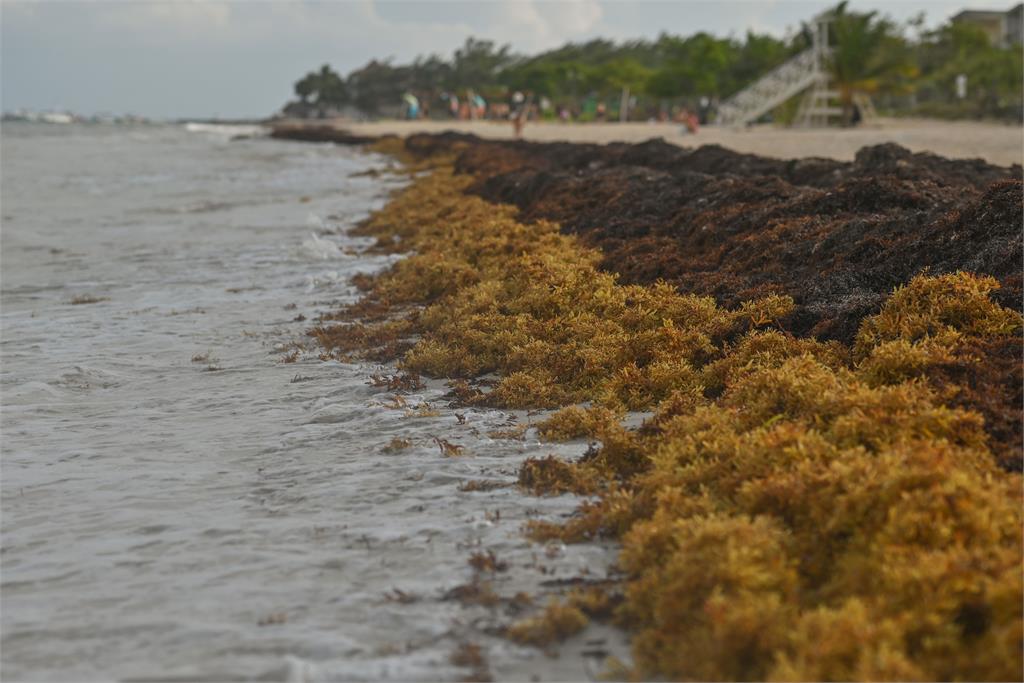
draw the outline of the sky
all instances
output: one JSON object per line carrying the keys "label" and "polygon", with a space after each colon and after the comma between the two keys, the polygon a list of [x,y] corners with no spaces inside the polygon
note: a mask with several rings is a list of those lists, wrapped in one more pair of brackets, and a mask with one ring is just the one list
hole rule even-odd
{"label": "sky", "polygon": [[[303,74],[327,62],[344,74],[374,58],[408,62],[418,55],[439,54],[447,58],[470,36],[511,44],[514,52],[528,54],[597,37],[618,40],[655,37],[662,32],[684,35],[704,31],[721,36],[743,36],[748,29],[783,36],[816,13],[835,4],[835,0],[678,0],[674,1],[566,0],[348,0],[321,1],[241,0],[230,2],[175,0],[165,1],[0,0],[0,109],[59,109],[83,113],[132,113],[157,118],[206,117],[261,117],[278,110],[292,95],[292,84]],[[924,11],[927,27],[939,25],[963,8],[1009,9],[1013,0],[851,0],[849,7],[856,11],[879,10],[902,22]]]}

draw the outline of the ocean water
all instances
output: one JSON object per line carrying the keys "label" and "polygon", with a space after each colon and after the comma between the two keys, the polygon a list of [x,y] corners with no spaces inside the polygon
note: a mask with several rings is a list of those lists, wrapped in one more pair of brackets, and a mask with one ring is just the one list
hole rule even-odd
{"label": "ocean water", "polygon": [[[480,644],[497,679],[580,680],[599,671],[604,654],[623,655],[622,637],[594,626],[557,650],[557,659],[495,636],[517,616],[510,605],[466,606],[449,598],[449,591],[474,579],[468,556],[491,550],[509,569],[484,577],[503,598],[522,591],[538,596],[575,582],[602,578],[613,569],[616,548],[603,544],[537,546],[521,537],[524,520],[568,516],[580,501],[572,497],[532,498],[511,487],[460,493],[459,484],[477,478],[512,484],[519,462],[532,455],[579,456],[587,444],[541,445],[531,430],[524,441],[492,439],[487,432],[540,416],[447,407],[444,382],[434,381],[405,401],[430,404],[438,415],[417,418],[367,381],[381,366],[321,361],[305,333],[315,316],[356,298],[350,276],[387,267],[388,257],[365,255],[366,241],[348,236],[345,230],[384,202],[399,177],[364,173],[388,165],[387,159],[355,150],[255,138],[232,141],[232,130],[213,127],[13,124],[3,125],[0,260],[0,622],[0,675],[6,680],[458,680],[469,672],[451,662],[451,653],[464,642]],[[464,457],[442,457],[433,437],[461,444]],[[411,439],[413,447],[391,454],[384,448],[395,437]],[[305,346],[294,363],[283,362],[296,346]]]}

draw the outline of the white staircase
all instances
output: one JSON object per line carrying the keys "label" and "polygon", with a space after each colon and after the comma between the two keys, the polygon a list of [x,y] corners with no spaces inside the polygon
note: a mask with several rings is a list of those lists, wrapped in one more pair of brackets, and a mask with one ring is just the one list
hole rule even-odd
{"label": "white staircase", "polygon": [[796,127],[822,127],[828,125],[829,119],[833,117],[838,117],[842,115],[842,108],[834,104],[839,97],[839,93],[826,87],[824,81],[809,90],[800,105],[795,121]]}
{"label": "white staircase", "polygon": [[720,105],[718,112],[717,124],[725,126],[743,126],[753,122],[763,115],[792,97],[813,86],[824,87],[828,77],[821,67],[822,49],[815,47],[800,53],[764,76]]}
{"label": "white staircase", "polygon": [[[751,123],[792,97],[806,91],[795,121],[797,126],[814,127],[827,125],[830,118],[841,115],[843,110],[834,103],[840,94],[828,88],[829,80],[827,64],[831,51],[829,45],[829,26],[834,18],[833,11],[826,11],[813,18],[812,46],[807,50],[795,56],[727,100],[720,106],[717,121],[718,125],[740,127]],[[868,99],[865,104],[857,103],[863,114],[873,116],[873,110]]]}
{"label": "white staircase", "polygon": [[[839,104],[840,95],[838,91],[828,89],[825,85],[826,81],[822,81],[809,90],[801,103],[794,124],[797,127],[809,128],[822,127],[829,125],[830,120],[842,117],[844,110]],[[870,125],[876,122],[877,114],[871,99],[865,92],[853,92],[852,97],[852,104],[859,112],[859,125]]]}

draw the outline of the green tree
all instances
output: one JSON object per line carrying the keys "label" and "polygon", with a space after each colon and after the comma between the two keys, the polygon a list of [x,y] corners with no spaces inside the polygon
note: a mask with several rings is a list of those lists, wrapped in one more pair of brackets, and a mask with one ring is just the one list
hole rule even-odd
{"label": "green tree", "polygon": [[626,57],[607,63],[600,68],[599,76],[603,91],[611,91],[620,93],[620,106],[619,113],[621,122],[628,119],[628,104],[631,93],[638,94],[642,92],[651,74],[651,70],[632,58]]}
{"label": "green tree", "polygon": [[332,70],[329,65],[324,64],[319,71],[310,72],[294,84],[294,90],[303,105],[312,104],[321,115],[329,108],[339,108],[348,102],[348,91],[344,81],[339,74]]}
{"label": "green tree", "polygon": [[[977,116],[1000,116],[1019,119],[1021,115],[1022,87],[1024,80],[1024,61],[1020,46],[1002,47],[992,45],[987,35],[981,28],[965,23],[951,23],[925,35],[917,50],[922,76],[919,92],[924,102],[945,105],[948,112]],[[956,99],[955,80],[961,74],[967,77],[967,98],[961,102]]]}
{"label": "green tree", "polygon": [[503,68],[512,62],[509,45],[505,45],[496,49],[493,42],[469,37],[461,48],[457,49],[454,54],[449,85],[454,89],[473,88],[479,90],[489,88],[498,82],[498,75]]}
{"label": "green tree", "polygon": [[[689,36],[660,35],[657,39],[617,43],[603,38],[568,44],[531,57],[515,56],[506,45],[470,38],[448,59],[435,55],[420,57],[405,66],[375,59],[343,79],[326,66],[303,77],[294,85],[300,112],[352,104],[372,115],[399,109],[403,92],[413,92],[426,102],[437,97],[442,90],[473,90],[492,100],[512,90],[528,91],[563,104],[576,105],[627,93],[637,96],[643,107],[673,99],[732,95],[810,44],[810,29],[805,26],[803,32],[788,41],[749,32],[741,38],[717,38],[702,32]],[[911,92],[924,104],[936,104],[955,115],[1022,116],[1022,54],[1019,47],[1005,48],[991,45],[983,32],[967,24],[951,24],[921,36],[918,23],[914,41],[906,37],[914,22],[901,25],[877,13],[851,12],[844,1],[835,8],[830,38],[832,80],[840,94],[847,122],[852,118],[854,96],[858,93],[891,95],[890,105],[907,106]],[[968,99],[956,100],[954,83],[959,73],[968,76]]]}
{"label": "green tree", "polygon": [[438,55],[431,55],[427,58],[417,57],[410,67],[408,89],[432,96],[440,91],[452,79],[452,66]]}
{"label": "green tree", "polygon": [[766,34],[762,35],[748,32],[745,41],[741,44],[734,45],[731,55],[731,60],[720,83],[720,89],[723,94],[730,94],[741,89],[764,75],[805,47],[801,36],[789,43]]}
{"label": "green tree", "polygon": [[340,106],[346,103],[348,98],[348,94],[345,82],[338,73],[334,72],[326,63],[322,68],[318,75],[316,83],[316,92],[318,104],[329,106]]}
{"label": "green tree", "polygon": [[705,33],[699,33],[685,39],[664,35],[657,41],[665,59],[662,64],[650,77],[647,83],[647,90],[659,98],[672,98],[682,96],[721,95],[729,83],[727,72],[729,65],[735,62],[735,47],[728,39],[718,39]]}
{"label": "green tree", "polygon": [[530,60],[505,69],[501,76],[501,83],[509,90],[529,91],[538,95],[551,97],[566,96],[570,95],[572,88],[570,80],[570,74],[574,68],[578,71],[582,71],[582,67],[572,62],[556,62],[548,60]]}
{"label": "green tree", "polygon": [[410,67],[395,67],[388,61],[371,60],[369,63],[349,74],[346,83],[352,94],[352,102],[360,111],[374,115],[380,114],[389,108],[400,108],[402,95],[409,89],[411,71]]}
{"label": "green tree", "polygon": [[311,72],[295,83],[294,88],[296,94],[304,105],[309,99],[317,90],[316,83],[316,74]]}
{"label": "green tree", "polygon": [[854,98],[857,93],[873,94],[879,92],[907,91],[911,87],[910,81],[918,72],[910,47],[899,25],[875,12],[862,13],[848,12],[845,0],[836,7],[831,28],[830,43],[832,50],[830,66],[833,85],[838,90],[843,112],[843,121],[847,124],[852,123],[854,111]]}

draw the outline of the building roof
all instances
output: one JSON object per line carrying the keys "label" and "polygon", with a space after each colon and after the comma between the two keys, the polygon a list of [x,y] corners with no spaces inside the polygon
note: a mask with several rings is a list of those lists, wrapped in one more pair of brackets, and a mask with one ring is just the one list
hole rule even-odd
{"label": "building roof", "polygon": [[1008,12],[992,10],[964,10],[953,16],[950,21],[960,21],[995,20],[1003,18]]}
{"label": "building roof", "polygon": [[1008,10],[964,10],[953,16],[950,21],[959,21],[963,20],[970,21],[999,19],[1011,14],[1020,13],[1024,7],[1024,3],[1019,3]]}

